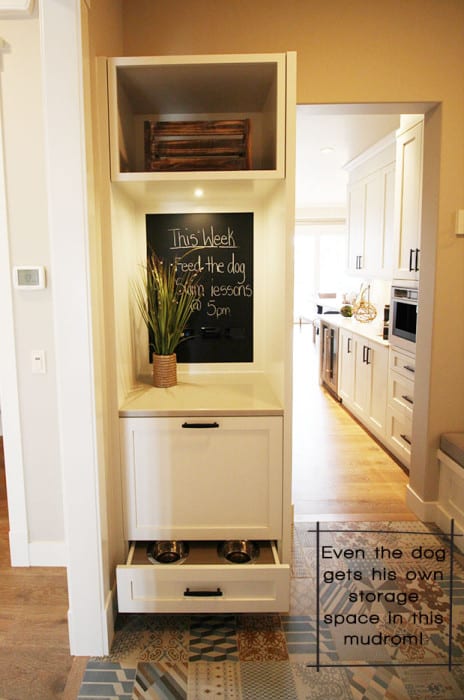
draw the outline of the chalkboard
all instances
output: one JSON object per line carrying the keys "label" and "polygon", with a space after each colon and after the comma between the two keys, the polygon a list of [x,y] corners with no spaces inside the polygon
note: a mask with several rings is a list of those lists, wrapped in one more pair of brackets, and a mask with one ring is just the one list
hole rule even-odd
{"label": "chalkboard", "polygon": [[147,256],[154,252],[164,260],[177,264],[180,271],[189,263],[202,272],[191,291],[194,310],[185,333],[187,339],[180,344],[176,351],[178,361],[192,363],[253,362],[253,213],[236,213],[146,214]]}

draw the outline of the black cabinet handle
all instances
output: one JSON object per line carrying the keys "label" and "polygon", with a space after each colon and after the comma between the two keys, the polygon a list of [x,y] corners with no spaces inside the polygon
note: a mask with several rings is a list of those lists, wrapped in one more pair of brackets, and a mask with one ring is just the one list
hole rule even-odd
{"label": "black cabinet handle", "polygon": [[182,428],[195,429],[200,429],[219,428],[219,423],[215,422],[207,423],[191,423],[185,422],[182,424]]}
{"label": "black cabinet handle", "polygon": [[411,366],[407,365],[403,365],[404,369],[412,373],[415,373],[415,368]]}
{"label": "black cabinet handle", "polygon": [[400,434],[400,436],[407,444],[411,445],[411,439],[405,434]]}
{"label": "black cabinet handle", "polygon": [[411,248],[410,250],[409,259],[409,271],[413,271],[414,270],[413,263],[413,259],[414,249]]}
{"label": "black cabinet handle", "polygon": [[369,365],[371,364],[370,357],[371,348],[367,346],[366,347],[366,364]]}
{"label": "black cabinet handle", "polygon": [[412,404],[414,403],[413,399],[407,395],[401,395],[401,399],[402,398],[409,403]]}
{"label": "black cabinet handle", "polygon": [[419,271],[419,257],[420,249],[415,248],[415,265],[414,269],[416,272]]}
{"label": "black cabinet handle", "polygon": [[184,593],[184,597],[222,597],[223,593],[219,587],[215,591],[205,590],[198,590],[192,591],[187,587]]}
{"label": "black cabinet handle", "polygon": [[351,347],[352,339],[353,338],[349,337],[347,339],[347,354],[350,354],[352,352]]}

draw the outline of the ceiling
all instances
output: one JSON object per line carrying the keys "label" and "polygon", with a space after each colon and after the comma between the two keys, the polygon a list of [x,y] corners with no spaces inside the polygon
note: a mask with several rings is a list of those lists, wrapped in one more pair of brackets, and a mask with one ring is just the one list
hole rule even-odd
{"label": "ceiling", "polygon": [[346,201],[346,190],[348,175],[343,169],[344,165],[385,136],[398,128],[400,121],[400,114],[343,114],[344,107],[340,105],[340,113],[321,114],[321,108],[317,109],[311,105],[298,105],[297,110],[296,133],[296,209],[333,208],[345,207]]}

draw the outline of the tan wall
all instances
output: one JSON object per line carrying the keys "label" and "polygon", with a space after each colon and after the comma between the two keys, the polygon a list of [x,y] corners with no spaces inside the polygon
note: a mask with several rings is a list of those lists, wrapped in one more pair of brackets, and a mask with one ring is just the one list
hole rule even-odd
{"label": "tan wall", "polygon": [[[464,54],[464,3],[460,0],[394,0],[370,2],[363,0],[290,0],[284,4],[281,0],[210,0],[155,2],[148,0],[123,0],[124,40],[125,55],[273,52],[296,50],[298,58],[298,103],[440,102],[442,123],[436,269],[435,308],[433,323],[433,343],[430,367],[430,394],[429,413],[424,419],[429,464],[434,462],[433,452],[441,431],[463,429],[464,401],[464,320],[459,310],[464,296],[464,239],[457,239],[453,232],[455,210],[464,207],[464,82],[463,78]],[[425,500],[434,498],[436,472],[433,467],[427,478],[419,469],[415,484]],[[426,253],[433,260],[427,283],[433,289],[434,242]]]}

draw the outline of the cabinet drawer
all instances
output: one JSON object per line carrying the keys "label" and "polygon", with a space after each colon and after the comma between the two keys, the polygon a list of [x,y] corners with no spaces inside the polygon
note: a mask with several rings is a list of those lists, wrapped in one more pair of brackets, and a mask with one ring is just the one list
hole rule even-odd
{"label": "cabinet drawer", "polygon": [[414,403],[414,381],[396,372],[390,372],[389,381],[389,403],[398,411],[402,411],[408,418],[412,415]]}
{"label": "cabinet drawer", "polygon": [[411,447],[412,421],[412,417],[406,417],[404,412],[395,410],[390,405],[387,410],[388,432],[388,436],[389,446],[391,450],[400,460],[405,466],[409,467],[410,463]]}
{"label": "cabinet drawer", "polygon": [[415,357],[397,350],[395,348],[391,348],[390,353],[390,369],[411,380],[414,380],[415,374]]}
{"label": "cabinet drawer", "polygon": [[273,542],[260,542],[260,555],[253,564],[229,564],[218,555],[216,542],[190,542],[190,554],[182,564],[152,564],[148,559],[146,552],[147,543],[131,543],[127,564],[117,566],[116,572],[119,612],[153,612],[164,613],[227,612],[231,613],[246,612],[281,612],[289,610],[289,598],[290,566],[280,563],[276,547]]}
{"label": "cabinet drawer", "polygon": [[282,529],[282,417],[187,417],[120,418],[123,462],[124,498],[126,536],[128,540],[179,540],[280,539]]}

